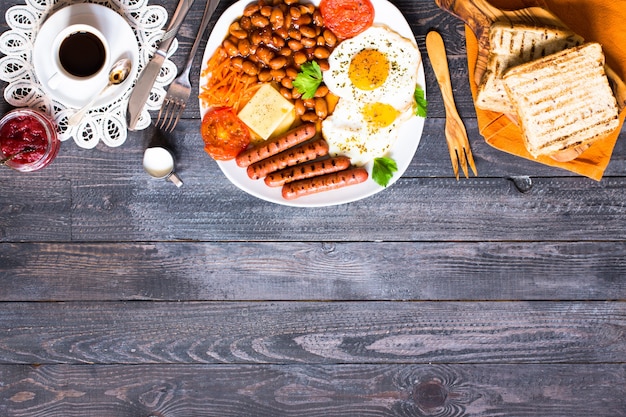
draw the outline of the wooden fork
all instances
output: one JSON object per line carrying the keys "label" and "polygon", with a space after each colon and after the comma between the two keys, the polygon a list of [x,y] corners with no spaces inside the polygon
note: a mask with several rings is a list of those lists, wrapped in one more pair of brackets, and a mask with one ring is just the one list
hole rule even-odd
{"label": "wooden fork", "polygon": [[465,127],[457,111],[454,101],[445,48],[443,40],[438,32],[434,31],[430,31],[427,35],[426,40],[427,51],[441,91],[446,113],[445,135],[449,150],[453,170],[457,180],[459,180],[459,162],[466,178],[469,178],[468,169],[468,162],[475,176],[477,173]]}

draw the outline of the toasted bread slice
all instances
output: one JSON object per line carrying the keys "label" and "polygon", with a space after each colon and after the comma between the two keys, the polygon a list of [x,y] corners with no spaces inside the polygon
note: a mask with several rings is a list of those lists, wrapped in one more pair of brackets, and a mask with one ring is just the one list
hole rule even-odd
{"label": "toasted bread slice", "polygon": [[584,39],[567,29],[532,26],[524,24],[513,24],[505,22],[496,22],[491,26],[489,35],[490,49],[486,71],[477,90],[476,106],[482,109],[505,113],[513,113],[514,109],[507,94],[502,81],[503,72],[514,66],[540,58],[562,50],[582,44]]}
{"label": "toasted bread slice", "polygon": [[580,46],[567,49],[534,61],[513,67],[503,74],[503,82],[517,113],[527,149],[534,157],[542,155],[554,155],[567,150],[587,145],[619,128],[618,110],[615,97],[610,87],[604,68],[605,60],[601,45],[597,43],[587,43]]}

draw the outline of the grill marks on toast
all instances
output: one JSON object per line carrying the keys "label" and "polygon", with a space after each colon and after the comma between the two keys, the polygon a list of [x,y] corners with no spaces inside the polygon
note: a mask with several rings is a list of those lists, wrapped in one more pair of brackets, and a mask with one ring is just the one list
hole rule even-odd
{"label": "grill marks on toast", "polygon": [[596,43],[588,43],[581,46],[568,49],[510,69],[503,75],[503,82],[517,111],[527,148],[533,156],[548,155],[579,145],[589,143],[611,132],[619,126],[617,104],[604,70],[604,56],[600,45]]}
{"label": "grill marks on toast", "polygon": [[541,27],[522,24],[513,24],[506,22],[495,22],[490,29],[490,52],[488,57],[487,68],[477,92],[476,105],[482,109],[505,113],[515,113],[512,105],[502,82],[502,74],[511,67],[543,57],[562,50],[582,44],[584,39],[569,30],[559,28]]}

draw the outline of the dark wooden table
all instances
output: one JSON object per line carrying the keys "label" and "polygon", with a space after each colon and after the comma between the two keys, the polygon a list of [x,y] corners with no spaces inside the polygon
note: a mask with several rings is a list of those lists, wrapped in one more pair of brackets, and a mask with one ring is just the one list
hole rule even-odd
{"label": "dark wooden table", "polygon": [[[463,23],[435,7],[434,1],[396,0],[410,23],[425,61],[429,115],[417,153],[403,177],[390,189],[358,202],[326,208],[292,208],[264,202],[235,188],[202,149],[197,101],[191,99],[183,121],[170,136],[152,128],[130,134],[123,147],[86,150],[64,141],[59,157],[49,168],[27,175],[2,169],[0,184],[0,416],[82,417],[311,416],[626,416],[626,136],[623,130],[604,178],[598,182],[506,154],[489,147],[479,134],[469,88]],[[443,34],[449,56],[455,97],[469,134],[479,173],[477,178],[454,180],[443,135],[444,110],[424,46],[426,32],[434,27]],[[171,142],[185,186],[179,189],[148,177],[140,166],[145,146],[159,136]],[[181,64],[190,48],[204,5],[198,2],[182,27],[175,62]],[[514,182],[532,181],[530,190],[519,191]],[[191,76],[196,84],[200,68],[196,64]],[[212,22],[231,2],[223,1]],[[162,2],[171,14],[175,0]],[[3,13],[14,2],[2,0]],[[11,108],[2,100],[2,113]]]}

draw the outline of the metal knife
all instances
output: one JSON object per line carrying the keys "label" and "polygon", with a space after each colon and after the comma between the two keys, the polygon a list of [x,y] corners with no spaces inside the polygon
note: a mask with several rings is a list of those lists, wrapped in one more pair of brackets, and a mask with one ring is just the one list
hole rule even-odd
{"label": "metal knife", "polygon": [[134,130],[156,79],[165,60],[170,46],[191,6],[195,0],[180,0],[158,48],[155,52],[149,63],[145,66],[141,73],[129,99],[127,112],[128,130]]}

